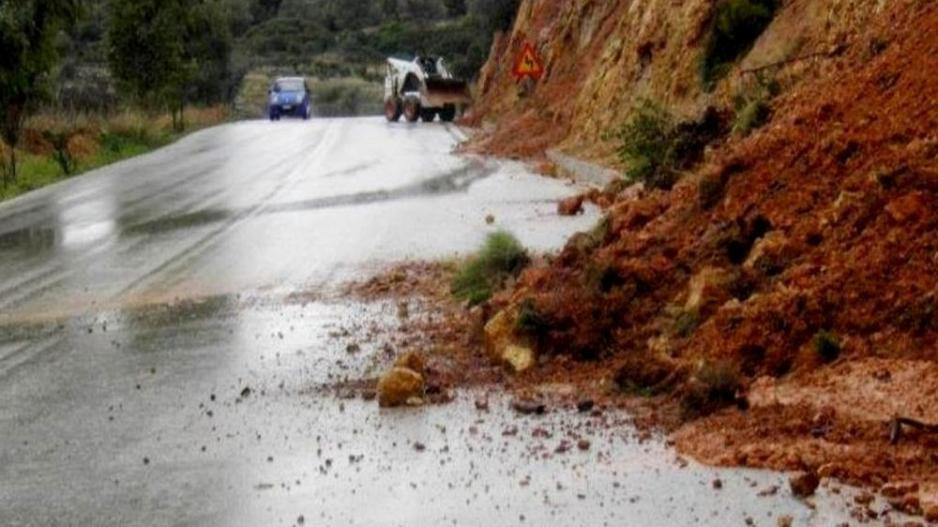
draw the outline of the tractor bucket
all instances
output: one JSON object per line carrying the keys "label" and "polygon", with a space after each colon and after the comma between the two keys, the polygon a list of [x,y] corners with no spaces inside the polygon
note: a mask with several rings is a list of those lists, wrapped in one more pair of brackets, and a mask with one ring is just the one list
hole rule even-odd
{"label": "tractor bucket", "polygon": [[452,79],[426,79],[425,83],[426,87],[426,92],[425,96],[430,107],[442,107],[446,105],[469,105],[472,101],[466,82]]}

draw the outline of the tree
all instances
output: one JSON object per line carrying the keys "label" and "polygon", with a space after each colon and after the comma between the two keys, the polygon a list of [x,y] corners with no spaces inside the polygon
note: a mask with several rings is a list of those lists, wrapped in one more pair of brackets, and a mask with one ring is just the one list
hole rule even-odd
{"label": "tree", "polygon": [[506,31],[511,28],[519,7],[520,0],[469,0],[469,4],[468,9],[469,13],[481,21],[482,26],[482,30],[490,34],[500,31]]}
{"label": "tree", "polygon": [[443,3],[446,9],[447,16],[452,17],[464,16],[467,12],[466,0],[443,0]]}
{"label": "tree", "polygon": [[226,81],[231,48],[230,26],[217,0],[111,0],[111,14],[108,32],[109,50],[108,57],[112,73],[131,96],[147,108],[154,109],[168,108],[172,115],[174,128],[178,131],[184,128],[183,111],[188,100],[199,96],[207,81],[213,81],[221,85]]}
{"label": "tree", "polygon": [[4,186],[16,181],[16,159],[15,150],[25,119],[34,106],[47,92],[48,75],[57,60],[54,40],[60,31],[77,18],[79,11],[79,0],[0,0],[0,102],[3,111],[0,121],[0,132],[9,149],[9,165],[3,177]]}
{"label": "tree", "polygon": [[398,2],[398,0],[381,0],[380,5],[380,10],[383,19],[393,21],[399,20],[400,16]]}

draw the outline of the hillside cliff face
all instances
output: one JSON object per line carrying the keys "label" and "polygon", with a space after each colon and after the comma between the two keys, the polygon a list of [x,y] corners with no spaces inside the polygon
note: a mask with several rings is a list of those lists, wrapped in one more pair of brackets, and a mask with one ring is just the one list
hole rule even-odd
{"label": "hillside cliff face", "polygon": [[[609,189],[595,200],[607,207],[607,217],[594,231],[575,236],[558,257],[523,274],[516,285],[492,301],[493,320],[537,319],[536,332],[502,325],[510,335],[488,334],[490,348],[511,341],[531,347],[541,359],[527,378],[613,380],[620,389],[671,396],[691,421],[674,436],[679,448],[709,462],[806,470],[875,487],[906,478],[921,483],[899,497],[894,506],[938,520],[938,459],[935,435],[914,432],[890,446],[888,422],[898,416],[938,424],[938,75],[938,3],[928,0],[792,0],[784,2],[754,45],[709,92],[700,87],[697,64],[715,3],[709,0],[665,1],[525,0],[513,31],[498,40],[480,81],[480,102],[472,118],[485,125],[476,147],[500,154],[534,158],[552,146],[607,162],[614,158],[615,143],[604,138],[628,118],[637,100],[649,98],[690,119],[710,108],[732,114],[732,97],[758,67],[781,85],[767,123],[747,136],[723,132],[669,190]],[[547,65],[547,77],[525,94],[510,76],[512,58],[527,39],[537,46]]]}
{"label": "hillside cliff face", "polygon": [[[558,147],[570,153],[614,164],[615,143],[605,138],[625,121],[638,101],[648,98],[663,104],[689,119],[701,114],[709,106],[730,106],[733,92],[753,76],[751,70],[781,63],[778,67],[767,68],[787,89],[830,70],[829,59],[843,53],[847,44],[888,4],[883,0],[785,0],[764,32],[727,77],[708,93],[702,89],[698,74],[701,51],[715,11],[715,0],[523,0],[513,30],[497,38],[479,81],[479,100],[470,121],[495,125],[481,147],[502,155],[537,156],[546,148]],[[512,65],[526,41],[535,46],[547,67],[546,77],[525,95],[512,76]]]}

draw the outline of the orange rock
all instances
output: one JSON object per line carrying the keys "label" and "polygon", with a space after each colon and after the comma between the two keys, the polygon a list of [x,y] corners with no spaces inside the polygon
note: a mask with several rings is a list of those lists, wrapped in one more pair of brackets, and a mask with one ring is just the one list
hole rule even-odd
{"label": "orange rock", "polygon": [[395,367],[407,368],[421,375],[425,375],[426,363],[426,359],[422,354],[414,351],[410,351],[400,356],[395,362]]}
{"label": "orange rock", "polygon": [[558,214],[562,216],[574,216],[583,211],[584,196],[580,195],[561,200],[558,204]]}
{"label": "orange rock", "polygon": [[904,222],[916,219],[930,213],[929,208],[928,201],[923,192],[920,191],[907,194],[891,201],[885,208],[888,214],[897,222]]}
{"label": "orange rock", "polygon": [[377,387],[377,396],[380,407],[396,407],[406,405],[423,396],[424,388],[424,379],[422,375],[408,368],[394,367],[379,380]]}

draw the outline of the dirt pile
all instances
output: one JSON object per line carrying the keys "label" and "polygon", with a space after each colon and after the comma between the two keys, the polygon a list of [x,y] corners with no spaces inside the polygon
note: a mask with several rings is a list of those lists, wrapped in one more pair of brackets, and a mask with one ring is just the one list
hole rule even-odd
{"label": "dirt pile", "polygon": [[[529,378],[550,374],[570,378],[612,378],[620,388],[647,394],[671,393],[686,418],[710,413],[716,407],[730,407],[677,432],[678,446],[710,462],[805,470],[875,486],[908,478],[922,483],[913,495],[901,496],[895,506],[914,512],[938,510],[938,436],[914,430],[890,446],[888,422],[896,415],[938,423],[938,179],[938,4],[926,1],[872,2],[797,0],[784,3],[770,27],[737,69],[763,61],[789,36],[802,49],[823,49],[823,61],[795,61],[778,72],[797,77],[774,102],[768,125],[747,138],[733,137],[709,149],[701,166],[672,188],[613,197],[606,220],[592,232],[576,236],[553,262],[525,271],[516,287],[495,299],[492,310],[539,321],[516,329],[518,340],[534,343],[539,365]],[[497,43],[496,56],[505,55],[526,39],[537,40],[549,66],[548,78],[527,98],[519,99],[503,61],[491,60],[482,79],[482,120],[501,115],[479,147],[502,154],[537,155],[546,147],[594,143],[588,150],[601,156],[609,150],[598,138],[632,99],[654,92],[679,108],[709,105],[731,92],[732,74],[709,96],[694,86],[692,52],[712,2],[620,2],[528,0],[524,3],[514,32]]]}

